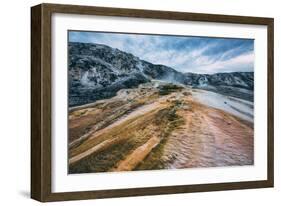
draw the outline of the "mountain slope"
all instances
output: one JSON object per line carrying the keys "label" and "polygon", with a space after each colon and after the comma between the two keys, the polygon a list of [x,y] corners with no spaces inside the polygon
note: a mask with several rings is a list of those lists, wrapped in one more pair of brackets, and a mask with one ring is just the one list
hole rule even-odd
{"label": "mountain slope", "polygon": [[187,73],[183,74],[170,67],[162,65],[156,65],[140,59],[128,53],[104,45],[88,43],[69,42],[69,107],[85,104],[96,101],[96,100],[109,98],[115,95],[120,89],[129,88],[134,88],[143,83],[149,82],[153,79],[162,80],[169,82],[178,83],[230,95],[253,101],[253,72],[248,72],[222,73],[210,75],[204,74]]}
{"label": "mountain slope", "polygon": [[185,85],[192,85],[193,87],[207,90],[216,92],[222,94],[239,98],[254,102],[253,101],[254,95],[253,91],[254,87],[254,72],[233,72],[231,73],[218,73],[210,75],[211,74],[203,74],[185,73]]}

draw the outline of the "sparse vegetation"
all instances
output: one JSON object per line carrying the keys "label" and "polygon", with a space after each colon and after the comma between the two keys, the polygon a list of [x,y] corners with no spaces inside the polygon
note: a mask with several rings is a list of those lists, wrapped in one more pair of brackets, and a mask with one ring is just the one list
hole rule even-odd
{"label": "sparse vegetation", "polygon": [[[165,163],[166,164],[167,160],[163,160],[162,157],[163,151],[167,140],[172,131],[184,123],[184,119],[176,113],[177,109],[176,105],[173,105],[169,107],[171,108],[164,109],[158,112],[158,113],[155,119],[155,124],[158,125],[158,126],[161,131],[160,135],[161,141],[159,145],[153,149],[147,158],[141,163],[139,165],[135,170],[145,170],[162,169],[166,167]],[[170,161],[174,158],[172,155]]]}
{"label": "sparse vegetation", "polygon": [[174,92],[178,92],[182,90],[183,88],[183,87],[178,85],[169,83],[170,84],[167,84],[159,86],[159,94],[162,95],[166,95],[170,94]]}

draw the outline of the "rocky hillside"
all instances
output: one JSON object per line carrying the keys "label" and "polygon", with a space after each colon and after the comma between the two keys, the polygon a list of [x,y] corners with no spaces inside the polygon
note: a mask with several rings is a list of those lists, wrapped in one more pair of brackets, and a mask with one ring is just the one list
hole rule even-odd
{"label": "rocky hillside", "polygon": [[185,85],[190,85],[194,87],[212,91],[226,95],[244,99],[249,101],[253,101],[254,77],[254,72],[233,72],[231,73],[218,73],[210,75],[208,74],[203,74],[185,73]]}
{"label": "rocky hillside", "polygon": [[137,87],[140,84],[148,82],[153,79],[162,80],[169,82],[178,83],[204,89],[235,96],[253,101],[253,91],[254,81],[252,72],[247,73],[243,72],[212,74],[214,75],[187,73],[184,74],[164,65],[157,65],[144,61],[133,55],[105,45],[85,43],[69,42],[69,107],[90,103],[100,99],[110,98],[115,95],[120,89]]}

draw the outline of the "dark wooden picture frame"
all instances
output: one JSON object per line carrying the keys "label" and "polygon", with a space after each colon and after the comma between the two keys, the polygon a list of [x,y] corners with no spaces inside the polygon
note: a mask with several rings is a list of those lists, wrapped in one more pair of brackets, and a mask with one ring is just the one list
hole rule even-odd
{"label": "dark wooden picture frame", "polygon": [[[242,189],[273,187],[274,181],[274,111],[273,54],[274,20],[271,18],[251,17],[192,13],[144,10],[97,7],[69,5],[47,4],[41,4],[31,8],[31,197],[42,202],[99,198],[119,197],[145,195],[155,195],[177,193],[197,192],[227,190]],[[267,26],[267,50],[268,56],[267,63],[268,85],[268,104],[267,159],[267,180],[208,184],[157,187],[126,189],[105,190],[53,193],[51,189],[51,180],[52,174],[51,165],[51,123],[52,119],[51,110],[51,100],[52,96],[51,91],[51,16],[55,13],[61,13],[85,15],[94,15],[163,19],[192,21],[248,24],[255,25],[263,25]]]}

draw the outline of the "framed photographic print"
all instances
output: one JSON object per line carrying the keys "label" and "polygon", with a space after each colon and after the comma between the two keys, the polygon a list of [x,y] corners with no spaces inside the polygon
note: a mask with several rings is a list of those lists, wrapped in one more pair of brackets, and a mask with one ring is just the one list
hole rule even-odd
{"label": "framed photographic print", "polygon": [[31,104],[32,115],[31,142],[31,197],[41,202],[144,195],[149,195],[273,187],[274,172],[273,163],[274,146],[273,141],[273,18],[268,18],[144,10],[65,5],[49,4],[41,4],[31,8],[31,64],[32,76],[31,89],[32,93]]}

